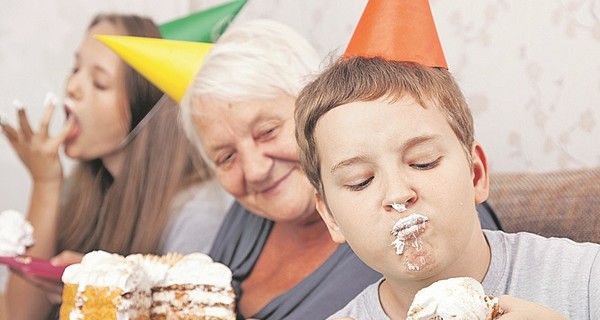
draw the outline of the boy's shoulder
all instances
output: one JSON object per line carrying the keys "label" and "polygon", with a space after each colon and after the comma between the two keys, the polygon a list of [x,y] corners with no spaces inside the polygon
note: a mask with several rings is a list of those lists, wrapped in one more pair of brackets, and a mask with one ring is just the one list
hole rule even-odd
{"label": "boy's shoulder", "polygon": [[367,287],[358,295],[345,306],[345,307],[326,319],[330,320],[348,317],[356,319],[383,319],[381,320],[389,319],[386,315],[380,303],[378,288],[384,279],[383,278]]}

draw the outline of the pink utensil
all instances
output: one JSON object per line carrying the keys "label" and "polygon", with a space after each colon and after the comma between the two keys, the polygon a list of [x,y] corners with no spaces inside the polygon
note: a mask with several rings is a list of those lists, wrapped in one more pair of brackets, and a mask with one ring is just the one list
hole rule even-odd
{"label": "pink utensil", "polygon": [[10,269],[18,270],[30,275],[47,278],[51,279],[60,280],[64,271],[67,266],[55,266],[51,264],[48,260],[33,258],[28,256],[18,256],[16,257],[0,257],[0,264],[6,264]]}

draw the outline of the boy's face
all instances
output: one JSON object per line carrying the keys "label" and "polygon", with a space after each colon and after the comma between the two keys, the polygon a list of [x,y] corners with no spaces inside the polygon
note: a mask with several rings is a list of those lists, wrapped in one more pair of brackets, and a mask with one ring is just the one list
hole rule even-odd
{"label": "boy's face", "polygon": [[[317,207],[327,223],[333,238],[339,242],[347,241],[363,261],[389,278],[416,279],[430,277],[469,264],[469,248],[476,239],[481,239],[481,231],[475,205],[486,199],[488,189],[485,156],[479,144],[475,143],[470,151],[473,155],[474,167],[472,171],[459,141],[441,112],[432,107],[426,109],[409,96],[391,104],[387,101],[355,102],[340,106],[326,113],[319,121],[315,131],[316,142],[321,161],[321,173],[325,196],[318,195]],[[400,256],[391,244],[395,239],[390,230],[400,218],[406,217],[413,213],[424,215],[430,220],[419,227],[421,231],[406,236],[406,247]],[[399,213],[390,206],[393,202],[404,203],[408,210]]]}

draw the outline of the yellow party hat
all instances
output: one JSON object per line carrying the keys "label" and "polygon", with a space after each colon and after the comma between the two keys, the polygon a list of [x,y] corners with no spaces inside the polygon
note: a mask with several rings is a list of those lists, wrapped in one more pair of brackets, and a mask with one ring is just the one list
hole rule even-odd
{"label": "yellow party hat", "polygon": [[128,64],[157,87],[176,101],[180,102],[188,86],[192,81],[201,64],[213,44],[207,43],[182,41],[153,38],[126,36],[95,35],[95,37],[113,50]]}

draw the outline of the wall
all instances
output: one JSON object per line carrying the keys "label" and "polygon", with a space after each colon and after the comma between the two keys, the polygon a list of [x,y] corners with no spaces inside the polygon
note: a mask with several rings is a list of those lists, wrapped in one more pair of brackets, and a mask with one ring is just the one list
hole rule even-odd
{"label": "wall", "polygon": [[[431,0],[432,9],[449,66],[460,84],[473,111],[478,139],[486,147],[492,171],[541,171],[596,166],[600,165],[600,150],[597,143],[600,137],[600,54],[600,4],[595,0],[531,1],[453,1]],[[91,16],[98,11],[135,12],[151,16],[159,23],[226,1],[222,0],[88,0],[84,1],[62,0],[4,0],[0,16],[0,110],[14,122],[13,99],[18,98],[28,104],[32,122],[37,124],[41,111],[41,103],[47,91],[62,92],[64,79],[71,66],[73,53]],[[250,0],[234,23],[238,23],[255,18],[271,18],[288,24],[312,41],[323,57],[342,53],[367,0]],[[30,184],[28,176],[4,137],[0,137],[0,211],[9,208],[26,211]],[[56,112],[53,130],[62,124],[62,114]],[[0,271],[0,289],[3,275]]]}

